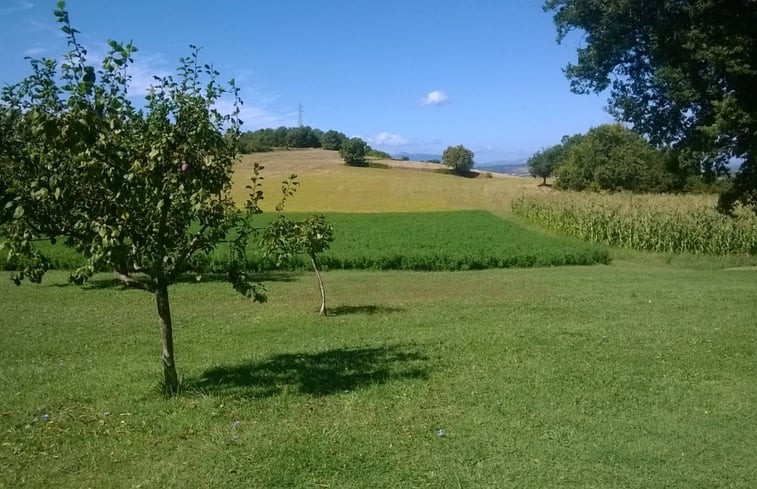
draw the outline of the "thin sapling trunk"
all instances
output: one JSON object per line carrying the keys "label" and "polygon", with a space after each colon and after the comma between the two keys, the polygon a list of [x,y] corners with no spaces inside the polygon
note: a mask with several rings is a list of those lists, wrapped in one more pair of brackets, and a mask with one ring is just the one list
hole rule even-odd
{"label": "thin sapling trunk", "polygon": [[321,297],[321,304],[319,314],[326,316],[326,297],[325,290],[321,275],[317,264],[317,260],[315,254],[310,255],[311,262],[317,278],[319,286]]}

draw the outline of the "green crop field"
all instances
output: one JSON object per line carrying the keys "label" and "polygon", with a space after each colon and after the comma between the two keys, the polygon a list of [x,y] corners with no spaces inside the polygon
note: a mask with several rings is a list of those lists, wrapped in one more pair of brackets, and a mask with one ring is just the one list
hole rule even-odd
{"label": "green crop field", "polygon": [[757,256],[757,215],[747,209],[739,208],[732,217],[717,212],[715,208],[715,197],[698,195],[649,195],[554,192],[549,194],[522,196],[513,201],[513,208],[516,214],[531,222],[580,239],[607,244],[612,246],[659,252],[717,255],[739,254]]}
{"label": "green crop field", "polygon": [[[572,238],[557,237],[529,229],[510,220],[503,219],[485,211],[457,211],[455,212],[332,214],[326,216],[335,228],[335,239],[331,250],[319,257],[320,264],[327,268],[388,270],[464,270],[473,269],[596,264],[609,262],[609,252],[604,248],[588,244]],[[272,269],[270,261],[262,261],[258,249],[251,247],[247,255],[252,269]],[[212,267],[220,271],[228,260],[228,251],[222,247],[209,259],[217,264]],[[284,268],[310,267],[306,259],[295,259]],[[263,214],[256,222],[263,226],[274,217]],[[307,215],[291,215],[291,218],[301,218]]]}
{"label": "green crop field", "polygon": [[[331,250],[319,257],[320,264],[326,268],[357,269],[458,270],[496,268],[571,265],[585,265],[609,262],[609,252],[603,247],[585,243],[574,238],[557,237],[529,229],[510,220],[501,218],[486,211],[458,211],[454,212],[334,214],[326,216],[335,228],[335,240]],[[74,269],[82,264],[82,257],[59,242],[54,245],[42,241],[37,245],[48,254],[54,269]],[[218,272],[225,269],[229,256],[228,247],[221,246],[209,257],[198,257],[196,261]],[[274,266],[271,260],[264,260],[256,242],[248,251],[247,257],[251,270],[270,270]],[[263,214],[254,219],[257,226],[265,226],[275,218],[275,214]],[[304,259],[296,259],[284,264],[284,268],[300,268],[310,266]],[[306,214],[294,214],[291,218],[303,218]]]}

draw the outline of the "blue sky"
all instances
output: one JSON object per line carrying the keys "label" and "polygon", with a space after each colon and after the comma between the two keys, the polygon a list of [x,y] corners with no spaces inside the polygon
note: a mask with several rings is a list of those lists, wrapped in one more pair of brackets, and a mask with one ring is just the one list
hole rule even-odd
{"label": "blue sky", "polygon": [[[334,129],[366,139],[374,147],[393,153],[406,152],[440,153],[448,145],[462,144],[476,152],[477,163],[525,158],[537,150],[558,142],[562,135],[583,132],[593,126],[613,120],[604,110],[605,97],[572,94],[561,69],[574,58],[580,36],[575,34],[558,46],[551,16],[541,11],[542,0],[385,0],[380,2],[355,0],[226,1],[70,0],[67,4],[71,20],[92,55],[105,53],[107,40],[132,41],[139,48],[132,71],[134,97],[141,97],[153,74],[170,74],[191,43],[202,47],[201,61],[213,64],[224,79],[235,78],[243,90],[245,129],[297,125],[299,103],[304,107],[303,123],[323,130]],[[60,58],[66,47],[52,14],[55,0],[0,0],[0,84],[14,83],[30,72],[25,56]]]}

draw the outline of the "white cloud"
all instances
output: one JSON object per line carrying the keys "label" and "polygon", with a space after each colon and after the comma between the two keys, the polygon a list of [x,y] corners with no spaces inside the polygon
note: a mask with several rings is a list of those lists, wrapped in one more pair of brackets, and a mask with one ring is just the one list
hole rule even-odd
{"label": "white cloud", "polygon": [[[159,53],[141,57],[139,53],[133,55],[134,62],[128,66],[127,73],[131,78],[129,86],[129,96],[133,98],[138,97],[144,97],[148,93],[150,86],[157,84],[154,76],[163,77],[168,75],[172,72],[166,68],[167,64],[164,57]],[[102,56],[91,59],[101,60]]]}
{"label": "white cloud", "polygon": [[386,132],[381,132],[373,139],[374,143],[378,145],[389,146],[399,146],[407,144],[407,140],[398,134],[394,134]]}
{"label": "white cloud", "polygon": [[[243,122],[242,131],[250,131],[265,128],[273,128],[284,125],[287,126],[293,126],[292,117],[297,117],[292,114],[280,114],[263,105],[255,105],[245,104],[240,107],[240,112],[239,117]],[[234,109],[233,100],[229,97],[225,97],[215,104],[216,109],[223,114],[231,114]],[[244,96],[244,90],[242,90],[242,96]]]}
{"label": "white cloud", "polygon": [[35,58],[40,56],[46,53],[50,52],[50,48],[38,46],[33,47],[25,49],[23,52],[24,57],[30,57]]}
{"label": "white cloud", "polygon": [[372,145],[388,147],[386,146],[403,146],[409,143],[408,141],[400,135],[387,132],[381,132],[374,137],[370,137],[360,138],[365,140],[368,144]]}
{"label": "white cloud", "polygon": [[[296,119],[296,113],[292,110],[286,113],[281,113],[273,107],[279,97],[278,94],[270,92],[257,88],[253,79],[253,73],[246,69],[235,74],[234,78],[242,99],[245,103],[240,108],[240,118],[244,124],[242,130],[247,131],[284,125],[293,126]],[[131,98],[142,98],[147,94],[150,86],[157,83],[153,76],[163,77],[169,75],[176,77],[175,67],[168,63],[163,55],[159,53],[147,55],[137,52],[134,56],[134,63],[129,66],[128,73],[131,77],[129,92]],[[227,94],[217,102],[216,107],[222,114],[231,114],[234,109],[232,96]],[[222,73],[218,81],[222,84],[233,77]],[[173,65],[179,65],[177,60]]]}
{"label": "white cloud", "polygon": [[[273,92],[258,88],[251,70],[242,70],[234,75],[222,73],[217,82],[224,84],[228,80],[234,78],[244,104],[240,107],[240,117],[244,123],[243,131],[282,126],[294,126],[297,119],[297,114],[293,107],[285,111],[277,110],[276,105],[279,95]],[[126,71],[130,79],[128,90],[128,96],[137,106],[141,106],[151,86],[160,84],[154,77],[172,76],[177,79],[176,68],[179,64],[178,59],[172,62],[166,59],[163,53],[145,53],[139,51],[133,54],[133,63],[129,64]],[[110,47],[104,44],[99,44],[88,48],[87,61],[97,69]],[[215,106],[223,114],[231,114],[234,109],[232,96],[225,94]],[[35,45],[23,53],[28,56],[37,56],[50,50]]]}
{"label": "white cloud", "polygon": [[425,97],[421,99],[421,105],[433,105],[437,106],[449,103],[449,99],[447,95],[443,91],[439,90],[435,90],[428,93]]}

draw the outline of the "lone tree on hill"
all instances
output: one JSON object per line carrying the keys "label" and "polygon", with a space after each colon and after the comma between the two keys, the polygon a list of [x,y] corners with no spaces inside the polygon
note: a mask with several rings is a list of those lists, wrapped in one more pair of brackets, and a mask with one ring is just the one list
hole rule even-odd
{"label": "lone tree on hill", "polygon": [[368,146],[366,142],[359,138],[352,138],[343,142],[339,151],[346,164],[352,166],[366,166],[366,154],[368,150]]}
{"label": "lone tree on hill", "polygon": [[442,158],[442,163],[449,168],[454,174],[463,175],[469,172],[474,167],[474,153],[462,145],[450,146],[443,151]]}
{"label": "lone tree on hill", "polygon": [[634,130],[646,136],[655,145],[695,155],[701,164],[701,171],[713,167],[722,170],[731,157],[744,159],[731,190],[721,195],[720,208],[729,211],[737,201],[757,211],[757,98],[754,94],[757,82],[757,3],[753,0],[659,0],[655,1],[621,0],[606,2],[591,0],[546,0],[544,10],[553,12],[559,42],[572,30],[585,32],[583,46],[579,48],[577,61],[565,70],[575,93],[601,92],[610,88],[609,106],[615,116],[632,124]]}
{"label": "lone tree on hill", "polygon": [[[235,257],[242,257],[252,230],[248,217],[259,212],[261,193],[257,166],[245,212],[237,211],[230,196],[232,166],[237,159],[240,98],[233,81],[224,89],[216,80],[218,72],[198,62],[198,49],[193,47],[190,57],[181,58],[177,77],[160,77],[148,93],[144,109],[136,110],[127,96],[129,67],[136,47],[109,41],[110,49],[98,68],[87,63],[87,50],[80,44],[63,2],[59,2],[55,14],[70,47],[59,66],[54,59],[31,60],[32,75],[3,90],[0,114],[3,141],[0,147],[0,181],[3,187],[0,234],[5,235],[10,262],[26,264],[12,276],[17,285],[24,279],[40,282],[50,263],[34,246],[36,241],[61,239],[87,257],[86,264],[71,274],[70,280],[81,285],[97,270],[111,269],[123,285],[150,291],[156,299],[161,345],[164,393],[171,396],[179,389],[174,350],[168,288],[189,265],[194,254],[209,252],[235,228],[233,246]],[[250,284],[239,260],[232,257],[227,276],[237,290],[259,302],[265,300],[263,286]],[[224,93],[234,99],[234,112],[223,116],[215,107]]]}

